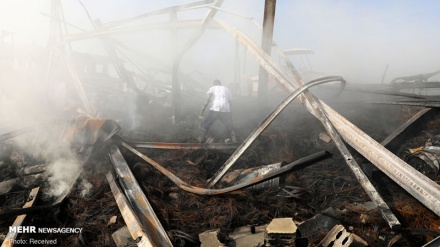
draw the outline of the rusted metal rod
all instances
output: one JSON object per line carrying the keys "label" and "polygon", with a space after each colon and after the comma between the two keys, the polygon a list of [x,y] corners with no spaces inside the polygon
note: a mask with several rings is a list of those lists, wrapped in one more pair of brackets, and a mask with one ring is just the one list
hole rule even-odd
{"label": "rusted metal rod", "polygon": [[299,88],[292,93],[282,102],[263,120],[230,157],[206,185],[207,188],[212,188],[224,175],[245,151],[255,140],[269,125],[281,112],[288,105],[297,97],[303,92],[309,88],[317,85],[330,82],[334,82],[336,80],[341,81],[344,86],[345,82],[342,77],[334,76],[336,77],[327,77],[312,81],[300,88]]}
{"label": "rusted metal rod", "polygon": [[192,186],[183,181],[171,172],[152,159],[136,150],[125,142],[121,141],[121,145],[141,158],[167,177],[175,184],[180,188],[186,191],[197,194],[202,195],[216,195],[230,192],[253,185],[267,180],[280,175],[288,171],[297,166],[316,163],[324,159],[330,158],[332,155],[331,153],[324,151],[313,154],[300,159],[278,169],[270,172],[264,175],[230,187],[221,189],[209,189],[197,187]]}

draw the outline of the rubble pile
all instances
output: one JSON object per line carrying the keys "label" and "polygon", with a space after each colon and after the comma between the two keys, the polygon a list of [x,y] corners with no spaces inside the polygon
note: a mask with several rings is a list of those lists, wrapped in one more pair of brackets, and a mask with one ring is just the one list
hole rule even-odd
{"label": "rubble pile", "polygon": [[[384,246],[409,246],[420,245],[435,238],[440,221],[436,215],[410,196],[391,180],[376,170],[377,186],[401,222],[403,229],[391,229],[383,219],[375,204],[371,202],[356,179],[344,165],[340,156],[311,165],[300,167],[280,177],[279,187],[269,187],[257,190],[251,187],[219,195],[199,195],[182,190],[169,179],[144,161],[124,148],[120,147],[140,187],[147,197],[174,246],[208,246],[213,241],[228,246],[321,246],[324,242],[339,241],[331,231],[335,226],[342,226],[350,240],[346,240],[342,246]],[[80,227],[84,230],[78,235],[46,234],[45,238],[57,238],[61,246],[83,245],[104,246],[114,246],[116,239],[126,239],[120,230],[126,224],[105,178],[105,174],[112,166],[105,148],[96,150],[87,162],[80,178],[62,203],[41,212],[33,213],[27,224],[39,227]],[[286,135],[276,132],[293,123],[287,120],[277,123],[251,147],[234,168],[258,167],[276,160],[288,162],[309,152],[313,152],[325,148],[332,152],[337,152],[331,143],[326,142],[318,124],[299,129],[295,128]],[[203,149],[191,150],[169,150],[145,149],[144,153],[194,187],[203,187],[219,166],[227,160],[232,151]],[[9,144],[3,146],[3,164],[18,163],[6,169],[3,180],[11,179],[22,170],[24,164],[41,164],[41,160],[36,159],[20,151],[20,147]],[[41,183],[25,186],[20,182],[8,193],[3,194],[2,213],[17,209],[22,205],[32,186],[45,186]],[[276,233],[271,226],[271,221],[289,219],[295,227],[288,233]],[[54,200],[43,195],[35,205],[46,205]],[[2,217],[2,226],[12,225],[13,217]],[[407,146],[416,146],[424,143],[412,140],[402,148],[403,152]],[[90,182],[90,191],[84,194],[84,181]],[[426,126],[434,126],[438,119],[432,119]],[[435,127],[424,137],[435,135]],[[135,240],[128,235],[128,243],[135,244]],[[32,234],[23,234],[21,238],[30,238]],[[227,187],[229,182],[223,181],[220,186]],[[8,232],[7,227],[3,227],[1,232]],[[341,233],[339,228],[332,230]]]}
{"label": "rubble pile", "polygon": [[[37,66],[37,59],[23,62],[36,70],[18,71],[18,57],[7,57],[11,72],[0,75],[9,81],[7,89],[32,84],[38,90],[29,97],[24,91],[0,93],[0,102],[6,118],[0,129],[0,239],[4,246],[36,243],[43,246],[242,246],[271,246],[322,247],[351,246],[438,246],[440,230],[440,123],[438,96],[428,95],[427,88],[440,86],[437,82],[427,81],[440,72],[397,78],[389,84],[349,85],[343,77],[299,72],[287,54],[311,54],[307,49],[284,50],[273,43],[268,24],[263,27],[253,20],[265,41],[261,46],[245,33],[228,22],[214,18],[223,1],[201,1],[167,8],[124,19],[103,23],[99,18],[93,21],[85,5],[81,4],[94,29],[69,32],[67,26],[76,26],[65,20],[60,0],[52,0],[51,31],[47,53]],[[230,83],[234,96],[233,109],[224,126],[214,124],[209,131],[200,126],[211,95],[199,115],[205,94],[206,78],[214,76],[195,71],[188,73],[181,69],[195,62],[183,58],[210,28],[230,36],[235,46],[235,81]],[[249,55],[253,57],[252,66],[261,70],[259,76],[240,81],[240,49],[244,50],[243,61]],[[71,43],[97,38],[104,55],[76,52]],[[177,19],[178,12],[205,8],[206,12],[201,19]],[[266,1],[266,7],[275,11],[274,1]],[[147,42],[157,43],[162,49],[151,49]],[[38,125],[34,119],[58,122]],[[275,17],[265,13],[265,24]],[[19,115],[13,106],[26,109]],[[13,121],[14,115],[30,117]],[[115,38],[129,33],[127,40]],[[401,92],[411,88],[413,93]],[[161,15],[168,18],[152,18]]]}

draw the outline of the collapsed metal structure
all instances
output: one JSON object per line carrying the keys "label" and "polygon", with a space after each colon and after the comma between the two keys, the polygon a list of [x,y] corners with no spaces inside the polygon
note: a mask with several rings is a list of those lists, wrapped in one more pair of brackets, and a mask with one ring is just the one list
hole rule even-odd
{"label": "collapsed metal structure", "polygon": [[[171,242],[148,201],[130,170],[119,149],[114,143],[118,143],[140,157],[169,178],[180,188],[193,193],[212,195],[228,192],[255,184],[277,176],[291,169],[295,164],[281,168],[267,175],[230,188],[215,188],[216,185],[248,147],[291,101],[296,100],[321,122],[350,169],[372,201],[377,205],[383,217],[392,229],[399,229],[400,222],[374,187],[349,150],[345,143],[352,147],[360,154],[434,213],[440,216],[440,186],[409,165],[394,154],[396,141],[400,135],[429,110],[424,110],[411,119],[381,143],[377,142],[309,91],[308,87],[330,81],[345,81],[339,77],[322,78],[309,84],[305,83],[293,65],[279,47],[274,46],[289,70],[287,71],[258,45],[243,33],[223,21],[213,19],[224,0],[207,0],[160,10],[117,22],[105,24],[93,24],[95,30],[85,33],[65,35],[61,30],[62,25],[68,24],[63,17],[59,0],[53,0],[52,18],[53,24],[51,57],[57,51],[70,74],[85,111],[91,118],[96,116],[95,108],[89,100],[80,78],[68,56],[64,47],[73,41],[94,38],[102,39],[105,49],[116,65],[120,78],[131,87],[135,87],[119,56],[112,47],[111,35],[166,27],[175,28],[191,26],[198,29],[180,51],[174,51],[172,74],[172,95],[175,120],[179,119],[180,90],[179,81],[179,64],[186,51],[190,49],[209,27],[224,30],[237,40],[259,63],[262,68],[290,93],[289,97],[251,133],[247,139],[239,146],[233,144],[143,143],[127,142],[110,132],[101,143],[108,143],[108,151],[115,169],[107,174],[109,184],[133,239],[141,239],[138,246],[172,246]],[[193,187],[180,179],[153,160],[140,152],[135,148],[196,149],[200,148],[221,149],[238,148],[209,181],[204,188]],[[170,21],[165,23],[123,28],[120,25],[159,14],[170,14]],[[195,8],[208,8],[207,16],[197,21],[176,21],[176,12]],[[315,162],[328,157],[329,153],[321,153],[297,162]],[[14,137],[17,133],[5,135],[3,139]]]}

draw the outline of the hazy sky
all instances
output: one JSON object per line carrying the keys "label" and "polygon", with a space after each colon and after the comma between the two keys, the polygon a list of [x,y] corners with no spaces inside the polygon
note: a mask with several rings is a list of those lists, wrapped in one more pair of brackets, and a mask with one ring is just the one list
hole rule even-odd
{"label": "hazy sky", "polygon": [[[389,1],[369,0],[336,1],[328,0],[277,0],[274,39],[282,49],[297,48],[305,48],[314,50],[315,54],[309,56],[314,70],[330,75],[341,75],[353,82],[370,82],[379,83],[387,63],[389,67],[386,82],[397,76],[411,75],[431,72],[440,68],[440,17],[438,13],[440,9],[440,2],[427,0],[418,1],[400,0]],[[39,13],[50,13],[50,0],[0,0],[0,29],[14,32],[16,42],[25,42],[46,45],[49,27],[49,19]],[[104,22],[121,19],[166,7],[194,1],[174,0],[157,1],[135,0],[82,0],[93,18],[99,18]],[[225,0],[221,8],[247,16],[254,17],[261,25],[263,17],[264,0]],[[67,21],[90,30],[91,26],[83,10],[77,0],[62,1]],[[215,18],[234,20],[241,19],[227,14],[219,14]],[[194,12],[188,12],[187,15],[194,15]],[[178,17],[186,18],[185,13]],[[200,14],[194,18],[201,18]]]}

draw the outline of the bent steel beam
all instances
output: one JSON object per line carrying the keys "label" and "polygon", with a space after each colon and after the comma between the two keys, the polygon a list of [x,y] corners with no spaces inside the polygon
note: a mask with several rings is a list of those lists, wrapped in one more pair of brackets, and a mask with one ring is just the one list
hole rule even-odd
{"label": "bent steel beam", "polygon": [[352,146],[362,155],[403,188],[436,214],[440,216],[440,186],[433,181],[429,179],[385,148],[363,132],[328,106],[324,105],[330,120],[337,129],[347,143]]}
{"label": "bent steel beam", "polygon": [[270,179],[280,175],[289,171],[295,167],[299,166],[303,166],[308,164],[312,164],[331,157],[332,155],[331,153],[324,151],[318,152],[297,160],[276,170],[271,171],[261,176],[254,178],[233,186],[221,189],[209,189],[197,187],[190,185],[183,181],[175,175],[155,161],[147,156],[141,153],[123,141],[121,139],[121,145],[141,158],[152,166],[157,170],[167,177],[175,184],[181,189],[193,193],[201,195],[216,195],[230,192],[250,186]]}
{"label": "bent steel beam", "polygon": [[[360,167],[354,159],[330,122],[317,101],[312,94],[306,92],[301,95],[303,104],[311,102],[313,104],[305,104],[309,111],[319,119],[326,129],[344,158],[347,164],[370,198],[378,207],[383,217],[392,229],[399,228],[401,224],[394,215],[380,195],[376,190]],[[267,63],[262,63],[262,66],[271,71],[279,74],[277,78],[286,83],[282,84],[288,91],[293,90],[295,85],[298,87],[303,86],[302,80],[292,63],[288,60],[286,56],[282,56],[290,69],[296,80],[291,80],[287,74],[279,68],[276,68],[277,64],[270,60],[270,57],[258,50],[258,47],[250,40],[245,36],[233,29],[221,23],[220,24],[228,31],[234,34],[238,40],[241,40],[247,44],[247,47],[253,51],[253,54],[260,58],[259,61],[267,61]]]}
{"label": "bent steel beam", "polygon": [[124,195],[121,189],[117,183],[112,173],[108,172],[106,176],[109,183],[110,187],[119,209],[126,224],[131,236],[134,241],[140,239],[140,242],[144,243],[143,247],[144,246],[154,246],[151,241],[151,240],[145,232],[134,211],[130,206],[130,203]]}
{"label": "bent steel beam", "polygon": [[138,216],[138,218],[141,223],[146,234],[149,238],[151,240],[152,246],[173,246],[171,242],[157,217],[153,209],[133,175],[119,149],[115,144],[108,145],[109,155],[121,184],[130,203]]}
{"label": "bent steel beam", "polygon": [[254,130],[239,147],[222,166],[214,175],[207,185],[208,188],[212,188],[230,168],[263,131],[267,128],[270,124],[282,111],[286,107],[303,92],[309,88],[317,85],[336,80],[342,81],[345,86],[345,81],[340,77],[325,77],[308,83],[294,91],[269,114]]}
{"label": "bent steel beam", "polygon": [[[335,142],[343,145],[337,147],[349,166],[358,178],[361,181],[369,181],[362,178],[366,178],[359,166],[354,160],[337,134],[333,131],[333,126],[345,141],[402,187],[436,214],[440,216],[440,186],[432,181],[390,152],[339,114],[329,106],[309,93],[304,94],[298,99],[306,108],[310,112],[321,121],[322,117],[329,119],[329,123],[323,122],[324,126],[332,137]],[[279,82],[287,91],[292,92],[303,84],[302,80],[293,66],[294,74],[294,78],[292,78],[283,71],[278,64],[260,49],[255,43],[235,29],[222,22],[218,22],[220,26],[230,33],[247,48],[250,53],[256,57],[260,64],[265,67],[268,72],[276,78]]]}

